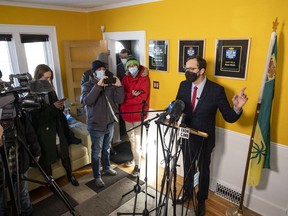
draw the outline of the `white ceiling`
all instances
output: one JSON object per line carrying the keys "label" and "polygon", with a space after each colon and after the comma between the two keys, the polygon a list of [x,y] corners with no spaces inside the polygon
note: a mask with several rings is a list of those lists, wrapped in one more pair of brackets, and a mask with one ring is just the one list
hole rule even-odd
{"label": "white ceiling", "polygon": [[0,5],[20,6],[23,7],[41,8],[61,10],[75,11],[84,12],[88,12],[108,9],[121,7],[133,5],[142,4],[159,1],[162,1],[160,0],[4,0],[0,0]]}

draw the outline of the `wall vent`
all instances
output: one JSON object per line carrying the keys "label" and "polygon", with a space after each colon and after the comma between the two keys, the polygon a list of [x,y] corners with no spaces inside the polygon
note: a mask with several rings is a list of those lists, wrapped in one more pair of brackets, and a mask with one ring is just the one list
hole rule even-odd
{"label": "wall vent", "polygon": [[241,198],[241,194],[238,192],[223,185],[219,183],[217,183],[216,187],[215,194],[237,205],[241,204],[240,203]]}

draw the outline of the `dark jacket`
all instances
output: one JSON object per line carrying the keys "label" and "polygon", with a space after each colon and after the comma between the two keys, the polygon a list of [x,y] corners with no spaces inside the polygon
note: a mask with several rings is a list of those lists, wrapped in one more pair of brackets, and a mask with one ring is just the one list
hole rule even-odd
{"label": "dark jacket", "polygon": [[192,83],[185,80],[181,82],[176,99],[182,100],[185,104],[183,119],[183,123],[188,127],[194,129],[208,133],[208,137],[209,138],[205,139],[210,149],[212,149],[215,145],[215,137],[216,117],[216,113],[218,109],[219,109],[225,121],[232,123],[237,121],[241,115],[238,115],[230,105],[228,101],[223,87],[207,79],[200,98],[196,107],[192,114],[191,101],[191,91]]}
{"label": "dark jacket", "polygon": [[90,68],[89,70],[85,71],[82,76],[81,81],[81,86],[88,81],[89,81],[90,78],[92,74],[92,72]]}
{"label": "dark jacket", "polygon": [[122,62],[118,64],[117,67],[117,77],[120,79],[121,83],[126,73],[125,67],[124,66]]}
{"label": "dark jacket", "polygon": [[118,112],[118,104],[121,104],[124,100],[124,91],[122,86],[120,87],[113,86],[113,85],[105,87],[98,86],[97,84],[99,80],[95,79],[96,78],[91,77],[89,81],[85,83],[81,86],[81,100],[86,107],[86,120],[87,128],[90,129],[102,131],[107,131],[107,124],[114,122],[114,119],[111,112],[107,102],[106,95],[115,114]]}
{"label": "dark jacket", "polygon": [[[4,131],[5,140],[7,140],[3,144],[3,149],[1,148],[1,152],[5,148],[7,154],[8,164],[9,170],[11,174],[16,172],[16,149],[18,149],[18,157],[19,173],[24,174],[28,169],[32,160],[30,157],[29,151],[34,157],[41,155],[41,150],[38,141],[36,133],[30,121],[24,112],[20,118],[18,116],[10,122],[6,122],[5,124],[10,125],[9,128],[11,129],[14,127],[17,134],[16,138],[13,137],[14,133],[12,129],[11,134]],[[2,188],[3,182],[2,183],[3,176],[3,170],[4,164],[3,166],[2,156],[0,156],[0,185]],[[5,130],[9,131],[8,129]]]}
{"label": "dark jacket", "polygon": [[24,115],[20,118],[17,117],[15,121],[17,122],[17,133],[18,141],[20,145],[20,159],[19,157],[20,165],[20,173],[24,174],[28,169],[30,165],[30,161],[32,161],[28,152],[29,150],[33,157],[40,156],[41,156],[41,150],[37,135],[34,129],[30,120],[26,115],[27,114],[22,114]]}
{"label": "dark jacket", "polygon": [[31,111],[32,123],[37,133],[40,145],[42,150],[42,154],[39,161],[39,164],[44,167],[50,166],[52,164],[58,159],[56,147],[56,133],[58,134],[60,141],[61,153],[60,157],[63,159],[69,157],[68,142],[66,137],[64,133],[63,126],[60,119],[61,119],[62,111],[56,108],[53,103],[58,100],[56,93],[53,91],[49,93],[49,97],[50,105],[44,105],[39,109]]}

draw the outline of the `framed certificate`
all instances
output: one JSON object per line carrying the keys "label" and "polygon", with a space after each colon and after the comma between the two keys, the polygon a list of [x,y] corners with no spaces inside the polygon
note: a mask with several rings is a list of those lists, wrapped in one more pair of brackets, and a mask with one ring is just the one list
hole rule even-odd
{"label": "framed certificate", "polygon": [[179,48],[178,67],[178,72],[185,72],[184,68],[186,63],[187,58],[192,56],[194,55],[198,55],[204,58],[204,51],[205,41],[203,40],[179,40]]}
{"label": "framed certificate", "polygon": [[149,55],[149,69],[162,71],[166,71],[167,73],[168,57],[168,40],[149,40],[149,49],[148,47]]}
{"label": "framed certificate", "polygon": [[224,77],[240,79],[246,79],[246,73],[248,64],[248,60],[250,44],[250,39],[217,39],[216,41],[215,72],[215,76],[219,76]]}

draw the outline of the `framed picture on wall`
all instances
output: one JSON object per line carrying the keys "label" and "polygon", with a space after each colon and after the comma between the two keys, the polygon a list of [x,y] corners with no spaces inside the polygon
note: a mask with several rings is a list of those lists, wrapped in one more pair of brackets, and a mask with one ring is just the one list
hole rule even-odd
{"label": "framed picture on wall", "polygon": [[216,39],[216,43],[215,64],[215,76],[225,77],[239,79],[246,79],[246,73],[248,64],[248,60],[250,45],[250,39]]}
{"label": "framed picture on wall", "polygon": [[167,69],[168,61],[168,40],[149,40],[149,45],[148,49],[149,55],[149,69],[162,71],[166,71],[167,73],[168,67]]}
{"label": "framed picture on wall", "polygon": [[203,40],[179,40],[179,48],[178,67],[178,71],[184,73],[185,71],[184,66],[185,68],[186,59],[191,56],[195,55],[199,55],[203,57],[204,59],[204,53],[205,41]]}

